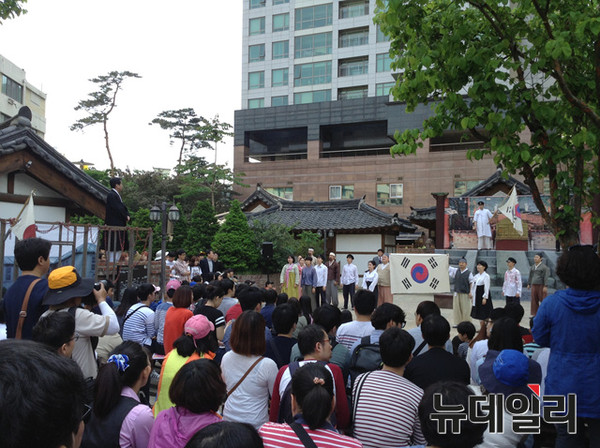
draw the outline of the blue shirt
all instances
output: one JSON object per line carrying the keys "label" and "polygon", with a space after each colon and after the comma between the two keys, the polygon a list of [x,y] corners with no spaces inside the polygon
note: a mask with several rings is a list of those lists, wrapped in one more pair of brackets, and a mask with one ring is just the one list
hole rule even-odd
{"label": "blue shirt", "polygon": [[[22,275],[17,278],[13,284],[4,295],[4,303],[7,338],[14,338],[16,333],[20,314],[26,292],[32,282],[39,277],[32,275]],[[43,298],[48,290],[48,282],[43,277],[34,287],[30,295],[27,308],[27,317],[25,318],[22,330],[22,339],[31,339],[33,328],[43,313],[47,310],[47,306],[42,305]]]}
{"label": "blue shirt", "polygon": [[318,281],[318,277],[315,269],[312,265],[310,266],[306,266],[302,269],[301,278],[301,286],[311,286],[316,287]]}

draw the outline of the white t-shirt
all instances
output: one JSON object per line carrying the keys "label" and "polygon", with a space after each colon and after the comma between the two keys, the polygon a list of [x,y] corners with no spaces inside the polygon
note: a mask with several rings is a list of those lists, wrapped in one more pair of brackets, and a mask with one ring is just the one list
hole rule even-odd
{"label": "white t-shirt", "polygon": [[[276,363],[269,358],[263,358],[252,370],[226,401],[223,414],[224,420],[251,424],[257,429],[269,420],[268,411],[268,404],[278,371]],[[224,356],[221,363],[221,370],[229,392],[246,372],[259,357],[240,355],[230,350]]]}
{"label": "white t-shirt", "polygon": [[343,344],[349,351],[355,342],[363,337],[368,336],[375,330],[370,321],[352,321],[341,325],[337,330],[336,337],[337,342]]}

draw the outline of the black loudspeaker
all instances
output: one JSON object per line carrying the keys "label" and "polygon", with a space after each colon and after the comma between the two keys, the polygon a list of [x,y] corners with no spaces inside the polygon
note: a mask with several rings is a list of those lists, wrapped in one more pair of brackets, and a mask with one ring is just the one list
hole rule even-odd
{"label": "black loudspeaker", "polygon": [[272,258],[273,256],[273,243],[271,242],[263,242],[262,245],[262,253],[263,257],[268,258]]}

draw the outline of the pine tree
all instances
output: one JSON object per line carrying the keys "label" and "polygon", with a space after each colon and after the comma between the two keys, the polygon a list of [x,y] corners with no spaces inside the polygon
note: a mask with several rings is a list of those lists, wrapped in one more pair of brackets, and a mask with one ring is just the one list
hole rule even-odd
{"label": "pine tree", "polygon": [[206,251],[211,248],[215,235],[219,229],[219,226],[215,215],[215,211],[209,200],[198,201],[192,212],[188,225],[188,232],[184,247],[187,251],[189,255],[194,255],[200,253],[200,251]]}

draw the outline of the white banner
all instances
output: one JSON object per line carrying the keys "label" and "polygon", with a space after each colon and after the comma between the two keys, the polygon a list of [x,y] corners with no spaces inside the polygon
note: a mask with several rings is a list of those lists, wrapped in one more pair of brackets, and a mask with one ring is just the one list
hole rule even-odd
{"label": "white banner", "polygon": [[421,293],[446,293],[450,292],[450,285],[448,272],[449,258],[448,254],[414,254],[410,253],[404,254],[390,254],[390,260],[391,290],[393,294]]}

